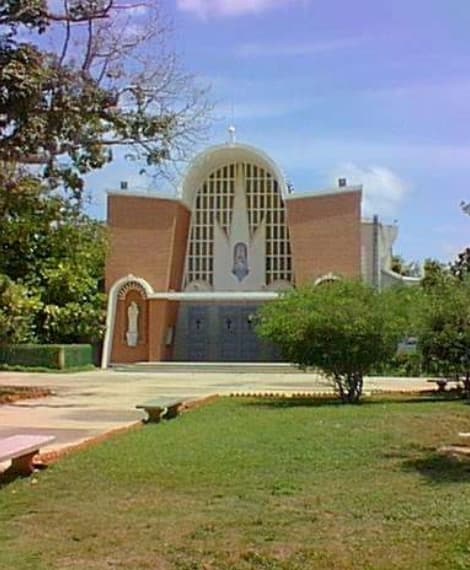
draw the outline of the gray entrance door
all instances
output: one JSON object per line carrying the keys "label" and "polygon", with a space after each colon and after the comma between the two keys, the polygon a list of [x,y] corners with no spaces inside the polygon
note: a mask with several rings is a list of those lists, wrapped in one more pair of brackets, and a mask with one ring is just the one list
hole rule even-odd
{"label": "gray entrance door", "polygon": [[218,323],[219,333],[218,338],[219,348],[218,352],[220,361],[235,361],[246,362],[262,360],[261,356],[262,348],[260,341],[255,332],[255,322],[256,308],[240,306],[219,307]]}
{"label": "gray entrance door", "polygon": [[195,304],[185,303],[180,306],[175,338],[175,360],[182,361],[246,362],[263,361],[267,362],[280,360],[280,356],[276,347],[261,340],[256,333],[256,314],[259,306],[252,303],[219,305],[215,303],[211,304]]}
{"label": "gray entrance door", "polygon": [[207,341],[209,334],[210,327],[209,324],[209,314],[206,306],[193,306],[189,307],[188,316],[188,328],[187,335],[190,341],[187,345],[188,349],[188,361],[205,361],[209,360],[209,345]]}

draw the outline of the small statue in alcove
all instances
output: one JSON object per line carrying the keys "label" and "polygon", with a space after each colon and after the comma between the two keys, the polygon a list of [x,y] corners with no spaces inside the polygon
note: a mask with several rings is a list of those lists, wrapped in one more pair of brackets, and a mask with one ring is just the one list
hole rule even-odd
{"label": "small statue in alcove", "polygon": [[132,301],[129,305],[127,310],[128,320],[128,329],[126,334],[127,344],[129,347],[133,347],[137,346],[138,340],[138,328],[139,308],[136,302]]}

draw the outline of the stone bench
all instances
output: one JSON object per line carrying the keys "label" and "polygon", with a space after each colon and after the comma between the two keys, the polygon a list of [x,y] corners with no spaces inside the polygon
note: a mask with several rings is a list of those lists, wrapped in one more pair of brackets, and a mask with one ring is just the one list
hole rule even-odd
{"label": "stone bench", "polygon": [[40,448],[54,441],[56,437],[50,436],[35,435],[29,434],[9,436],[8,438],[0,439],[0,462],[11,460],[12,462],[8,471],[12,474],[24,475],[28,475],[32,473],[34,468],[33,463],[34,456],[39,453]]}
{"label": "stone bench", "polygon": [[183,404],[183,399],[179,398],[160,398],[158,399],[150,400],[136,406],[136,408],[144,410],[147,414],[146,423],[158,423],[163,418],[168,420],[177,416],[181,407]]}

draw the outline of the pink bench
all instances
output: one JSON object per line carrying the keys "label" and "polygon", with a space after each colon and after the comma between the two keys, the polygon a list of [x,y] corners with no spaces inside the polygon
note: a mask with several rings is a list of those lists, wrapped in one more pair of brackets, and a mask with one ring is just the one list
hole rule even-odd
{"label": "pink bench", "polygon": [[33,457],[38,453],[40,448],[50,443],[56,439],[52,436],[32,435],[25,434],[23,435],[16,435],[2,439],[0,439],[0,461],[13,460],[8,472],[25,476],[33,472]]}

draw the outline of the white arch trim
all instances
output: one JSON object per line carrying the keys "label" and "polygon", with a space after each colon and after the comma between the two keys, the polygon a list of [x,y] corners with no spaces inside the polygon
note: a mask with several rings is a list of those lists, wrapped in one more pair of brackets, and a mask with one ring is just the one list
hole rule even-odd
{"label": "white arch trim", "polygon": [[314,285],[316,286],[326,282],[335,281],[339,281],[340,277],[330,272],[321,276],[315,280]]}
{"label": "white arch trim", "polygon": [[117,302],[120,291],[126,284],[134,282],[139,284],[143,289],[148,299],[154,292],[151,286],[143,279],[130,274],[129,275],[118,280],[113,284],[108,294],[105,334],[103,346],[101,368],[106,369],[109,365],[111,357],[112,345],[113,340],[115,323]]}
{"label": "white arch trim", "polygon": [[195,195],[201,185],[209,175],[213,171],[232,162],[250,162],[264,168],[269,171],[278,183],[282,198],[285,199],[288,194],[287,182],[282,171],[276,163],[263,151],[250,145],[240,144],[228,144],[218,145],[210,147],[195,157],[187,171],[178,192],[179,196],[188,207],[192,209]]}

